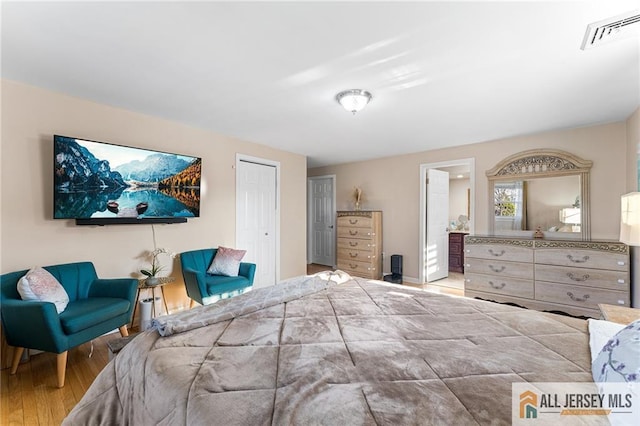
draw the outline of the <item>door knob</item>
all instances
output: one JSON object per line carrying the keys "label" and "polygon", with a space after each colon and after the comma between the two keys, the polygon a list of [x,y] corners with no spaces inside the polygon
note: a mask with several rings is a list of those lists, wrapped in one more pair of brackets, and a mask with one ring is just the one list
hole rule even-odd
{"label": "door knob", "polygon": [[329,225],[328,227],[329,229],[333,229],[334,228],[333,225]]}

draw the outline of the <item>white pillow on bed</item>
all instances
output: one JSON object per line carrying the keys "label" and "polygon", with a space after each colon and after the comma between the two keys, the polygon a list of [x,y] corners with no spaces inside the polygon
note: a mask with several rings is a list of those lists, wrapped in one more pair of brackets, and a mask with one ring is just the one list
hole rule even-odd
{"label": "white pillow on bed", "polygon": [[590,345],[591,359],[592,363],[595,361],[598,355],[607,342],[617,333],[625,327],[625,325],[603,320],[588,319],[588,324],[590,339]]}
{"label": "white pillow on bed", "polygon": [[640,382],[640,320],[636,320],[622,329],[609,339],[597,356],[592,362],[592,369],[593,377],[595,382]]}
{"label": "white pillow on bed", "polygon": [[[592,375],[599,388],[599,392],[603,395],[615,393],[620,393],[620,385],[625,390],[623,391],[637,402],[640,397],[640,319],[626,326],[620,325],[622,329],[613,335],[606,343],[592,362]],[[608,415],[609,423],[613,426],[637,426],[637,405],[635,401],[631,412],[623,410],[612,410]]]}

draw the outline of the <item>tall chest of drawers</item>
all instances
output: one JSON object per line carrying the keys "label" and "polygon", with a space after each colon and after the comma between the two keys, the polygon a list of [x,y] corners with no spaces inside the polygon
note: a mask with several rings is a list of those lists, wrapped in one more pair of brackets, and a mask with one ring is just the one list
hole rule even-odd
{"label": "tall chest of drawers", "polygon": [[537,310],[558,311],[598,318],[600,314],[597,304],[602,303],[630,307],[630,292],[629,247],[620,242],[594,242],[547,240],[468,236],[465,240],[465,295],[503,302],[510,302]]}
{"label": "tall chest of drawers", "polygon": [[342,270],[352,275],[372,279],[381,279],[382,275],[382,211],[337,211],[337,267]]}

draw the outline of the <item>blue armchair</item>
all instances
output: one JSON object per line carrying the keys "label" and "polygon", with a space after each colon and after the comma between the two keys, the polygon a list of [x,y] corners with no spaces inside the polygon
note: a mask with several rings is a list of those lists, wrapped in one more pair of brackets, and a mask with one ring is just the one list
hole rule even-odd
{"label": "blue armchair", "polygon": [[256,264],[244,262],[240,263],[239,274],[237,277],[231,277],[219,275],[211,275],[206,273],[217,251],[216,247],[211,249],[203,249],[185,252],[180,254],[182,272],[188,296],[194,301],[204,305],[210,304],[219,300],[235,296],[243,293],[251,289],[253,284],[256,268]]}
{"label": "blue armchair", "polygon": [[8,344],[16,348],[10,374],[15,374],[25,347],[57,354],[57,367],[58,387],[64,387],[68,350],[118,328],[123,337],[128,335],[126,324],[130,321],[133,311],[138,283],[136,279],[98,279],[94,266],[91,262],[80,262],[43,267],[61,283],[69,297],[69,302],[65,310],[58,314],[54,303],[22,300],[17,290],[18,281],[28,270],[13,272],[0,276],[0,293],[2,325]]}

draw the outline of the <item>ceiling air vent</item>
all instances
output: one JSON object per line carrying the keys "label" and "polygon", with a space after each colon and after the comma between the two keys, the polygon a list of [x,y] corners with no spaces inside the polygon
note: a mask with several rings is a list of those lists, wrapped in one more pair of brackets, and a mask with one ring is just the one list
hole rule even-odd
{"label": "ceiling air vent", "polygon": [[582,44],[581,49],[584,50],[618,38],[622,38],[623,33],[633,32],[633,29],[640,27],[640,10],[636,10],[624,14],[589,24],[586,31]]}

